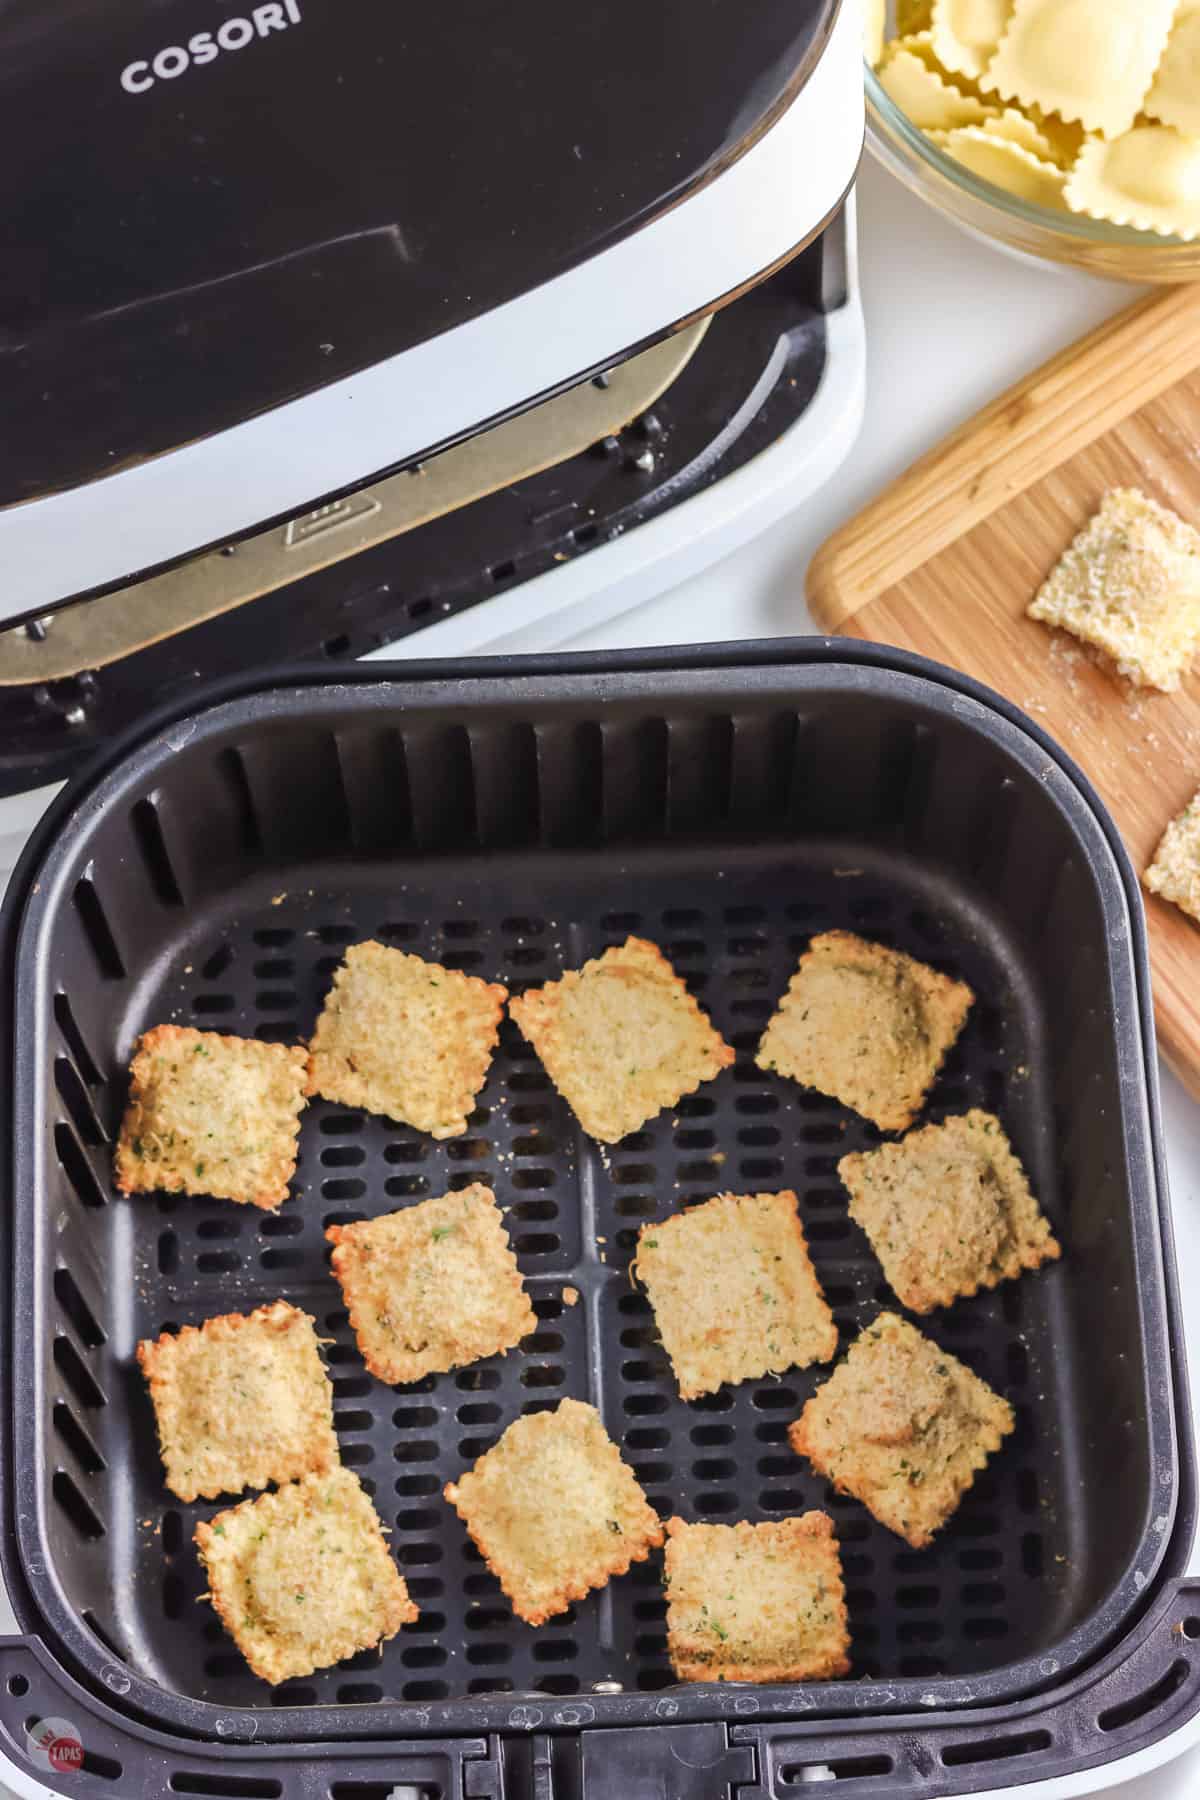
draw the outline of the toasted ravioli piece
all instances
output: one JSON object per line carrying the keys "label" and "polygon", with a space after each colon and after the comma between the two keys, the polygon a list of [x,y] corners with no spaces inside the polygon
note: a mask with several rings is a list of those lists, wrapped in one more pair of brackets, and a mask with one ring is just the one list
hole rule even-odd
{"label": "toasted ravioli piece", "polygon": [[894,1292],[906,1308],[923,1314],[1057,1258],[1062,1254],[999,1120],[987,1112],[973,1110],[911,1133],[900,1142],[842,1158],[837,1169],[851,1196],[850,1214],[866,1233]]}
{"label": "toasted ravioli piece", "polygon": [[842,1362],[789,1429],[790,1444],[840,1491],[856,1497],[885,1525],[916,1548],[924,1548],[955,1511],[964,1492],[1016,1424],[1011,1406],[968,1368],[895,1314],[883,1313],[859,1336]]}
{"label": "toasted ravioli piece", "polygon": [[823,1512],[810,1512],[770,1523],[690,1524],[677,1517],[668,1520],[665,1559],[668,1650],[675,1673],[681,1680],[773,1682],[819,1680],[848,1674],[850,1640],[840,1557],[831,1519]]}
{"label": "toasted ravioli piece", "polygon": [[1064,629],[1110,656],[1120,673],[1135,684],[1170,691],[1178,688],[1200,645],[1200,534],[1170,511],[1135,489],[1115,489],[1107,493],[1098,512],[1073,540],[1027,609],[1030,618]]}
{"label": "toasted ravioli piece", "polygon": [[304,1106],[305,1050],[167,1024],[153,1028],[140,1037],[130,1068],[130,1093],[114,1158],[114,1182],[122,1194],[160,1190],[218,1197],[273,1210],[287,1198],[289,1181],[295,1169],[300,1114]]}
{"label": "toasted ravioli piece", "polygon": [[281,1300],[246,1315],[228,1314],[138,1343],[137,1356],[154,1405],[167,1488],[185,1502],[291,1481],[310,1472],[323,1472],[338,1463],[339,1450],[333,1424],[331,1385],[320,1355],[312,1317]]}
{"label": "toasted ravioli piece", "polygon": [[1200,793],[1197,793],[1181,814],[1169,824],[1143,877],[1144,884],[1151,891],[1174,903],[1195,919],[1200,920]]}
{"label": "toasted ravioli piece", "polygon": [[343,1292],[358,1345],[370,1372],[387,1383],[414,1382],[428,1373],[446,1371],[511,1348],[538,1326],[494,1194],[487,1186],[475,1184],[388,1215],[325,1231],[334,1247],[331,1266]]}
{"label": "toasted ravioli piece", "polygon": [[634,1271],[646,1289],[684,1400],[717,1390],[719,1386],[832,1359],[839,1335],[810,1259],[794,1192],[777,1193],[718,1197],[658,1224],[641,1228]]}
{"label": "toasted ravioli piece", "polygon": [[391,1118],[443,1139],[463,1134],[492,1059],[507,989],[371,940],[348,948],[310,1041],[307,1092]]}
{"label": "toasted ravioli piece", "polygon": [[248,1501],[196,1526],[194,1537],[207,1574],[211,1603],[254,1673],[272,1685],[314,1672],[381,1643],[420,1615],[386,1545],[376,1510],[354,1474],[340,1466]]}
{"label": "toasted ravioli piece", "polygon": [[931,45],[941,65],[951,72],[974,79],[982,75],[1007,26],[1012,9],[1012,0],[933,0],[931,19]]}
{"label": "toasted ravioli piece", "polygon": [[510,1425],[496,1445],[444,1491],[520,1618],[536,1627],[640,1560],[663,1541],[663,1527],[592,1406],[565,1398],[555,1410],[523,1416]]}
{"label": "toasted ravioli piece", "polygon": [[1142,104],[1142,110],[1152,117],[1193,136],[1200,135],[1200,0],[1180,0],[1164,53],[1157,67],[1154,80]]}
{"label": "toasted ravioli piece", "polygon": [[1200,139],[1164,124],[1142,123],[1110,141],[1094,138],[1083,145],[1066,185],[1066,200],[1073,210],[1123,225],[1189,240],[1200,236]]}
{"label": "toasted ravioli piece", "polygon": [[1063,207],[1066,176],[1058,165],[1034,153],[1012,135],[1004,135],[987,127],[996,121],[989,121],[983,126],[968,126],[945,132],[930,132],[929,137],[946,153],[983,180],[1032,204],[1050,208]]}
{"label": "toasted ravioli piece", "polygon": [[903,954],[841,930],[813,937],[760,1043],[755,1062],[837,1099],[885,1130],[905,1130],[918,1112],[945,1056],[958,1036],[974,998],[970,988]]}
{"label": "toasted ravioli piece", "polygon": [[589,1136],[613,1144],[732,1064],[736,1053],[726,1045],[656,944],[631,936],[623,946],[611,948],[581,968],[511,1001],[510,1014],[536,1050],[553,1081]]}
{"label": "toasted ravioli piece", "polygon": [[1177,0],[1107,0],[1100,6],[1093,0],[1015,0],[1009,25],[983,77],[983,86],[1011,100],[1032,104],[1111,137],[1132,126],[1166,47]]}

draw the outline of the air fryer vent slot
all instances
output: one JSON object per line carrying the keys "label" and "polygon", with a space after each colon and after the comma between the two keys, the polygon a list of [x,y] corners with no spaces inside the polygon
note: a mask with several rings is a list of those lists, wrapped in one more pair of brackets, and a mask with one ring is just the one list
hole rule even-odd
{"label": "air fryer vent slot", "polygon": [[1023,1758],[1041,1753],[1049,1749],[1053,1741],[1049,1732],[1039,1729],[1018,1734],[1004,1735],[969,1743],[948,1745],[943,1751],[941,1760],[946,1767],[961,1767]]}
{"label": "air fryer vent slot", "polygon": [[54,995],[54,1015],[70,1055],[85,1083],[90,1086],[98,1086],[103,1078],[100,1070],[88,1047],[76,1020],[69,998],[66,993],[60,991]]}
{"label": "air fryer vent slot", "polygon": [[106,1143],[106,1135],[94,1110],[91,1100],[75,1066],[66,1056],[60,1056],[55,1060],[54,1077],[59,1096],[80,1139],[90,1147],[98,1147]]}
{"label": "air fryer vent slot", "polygon": [[800,1764],[786,1764],[779,1772],[779,1784],[786,1787],[797,1786],[810,1787],[837,1781],[866,1781],[891,1775],[896,1767],[890,1755],[880,1754]]}
{"label": "air fryer vent slot", "polygon": [[61,1267],[55,1270],[53,1284],[55,1294],[64,1313],[74,1328],[81,1343],[89,1349],[99,1348],[105,1344],[106,1336],[69,1270]]}
{"label": "air fryer vent slot", "polygon": [[[390,1800],[398,1784],[389,1780],[378,1782],[335,1782],[330,1790],[330,1800]],[[442,1790],[435,1784],[420,1783],[414,1786],[406,1782],[403,1786],[409,1791],[405,1795],[405,1800],[423,1800],[443,1800]]]}
{"label": "air fryer vent slot", "polygon": [[115,1759],[85,1748],[80,1766],[84,1774],[94,1776],[106,1781],[115,1782],[120,1780],[124,1773],[124,1766]]}
{"label": "air fryer vent slot", "polygon": [[102,1474],[106,1466],[102,1457],[89,1435],[67,1405],[60,1401],[55,1404],[53,1411],[53,1421],[55,1429],[62,1441],[72,1453],[81,1471],[86,1475]]}
{"label": "air fryer vent slot", "polygon": [[52,1478],[51,1489],[56,1502],[77,1533],[84,1539],[100,1539],[106,1534],[104,1524],[80,1491],[71,1477],[60,1469]]}
{"label": "air fryer vent slot", "polygon": [[135,839],[143,859],[153,889],[161,903],[166,906],[182,906],[184,897],[168,851],[158,810],[153,799],[147,798],[138,802],[132,810],[131,819]]}
{"label": "air fryer vent slot", "polygon": [[99,1410],[107,1405],[106,1395],[69,1339],[61,1336],[55,1338],[53,1348],[53,1359],[62,1377],[81,1406],[90,1410]]}
{"label": "air fryer vent slot", "polygon": [[227,1776],[176,1771],[170,1779],[170,1792],[183,1795],[211,1797],[215,1800],[277,1800],[284,1792],[281,1782],[269,1777]]}
{"label": "air fryer vent slot", "polygon": [[1187,1660],[1181,1657],[1175,1660],[1165,1674],[1146,1691],[1101,1713],[1097,1720],[1098,1729],[1106,1733],[1116,1732],[1164,1706],[1192,1676],[1193,1671]]}

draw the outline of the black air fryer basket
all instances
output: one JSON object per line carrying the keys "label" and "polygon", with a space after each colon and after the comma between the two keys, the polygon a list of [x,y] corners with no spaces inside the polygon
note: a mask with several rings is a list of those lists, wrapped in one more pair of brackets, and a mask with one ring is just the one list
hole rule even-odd
{"label": "black air fryer basket", "polygon": [[[715,650],[286,673],[227,686],[142,727],[65,793],[29,849],[6,902],[5,1241],[12,1282],[4,1343],[3,1568],[24,1635],[0,1642],[0,1725],[8,1758],[42,1779],[26,1733],[45,1716],[75,1723],[86,1755],[62,1791],[139,1800],[175,1794],[294,1800],[406,1798],[768,1800],[831,1773],[848,1800],[967,1794],[1103,1764],[1170,1735],[1200,1707],[1200,1584],[1183,1580],[1193,1528],[1192,1451],[1161,1147],[1144,926],[1133,872],[1097,799],[1060,750],[998,697],[943,669],[880,647],[809,640]],[[1001,1113],[1065,1248],[1062,1263],[932,1315],[922,1326],[1012,1400],[1019,1424],[930,1551],[913,1552],[789,1452],[785,1430],[827,1370],[793,1372],[682,1404],[628,1263],[639,1225],[718,1192],[795,1188],[820,1277],[846,1341],[890,1296],[835,1176],[838,1157],[879,1137],[841,1107],[755,1068],[753,1046],[808,937],[835,926],[884,940],[969,980],[979,999],[930,1099],[931,1118],[979,1105]],[[277,1215],[189,1197],[114,1197],[108,1165],[134,1036],[164,1019],[290,1042],[306,1037],[345,945],[370,935],[519,988],[551,978],[634,931],[659,942],[737,1051],[737,1065],[601,1157],[510,1023],[466,1137],[443,1142],[321,1100],[306,1111],[294,1195]],[[220,1505],[183,1506],[164,1491],[151,1414],[132,1355],[139,1337],[283,1295],[315,1315],[328,1346],[342,1456],[371,1489],[422,1617],[382,1649],[273,1691],[255,1680],[205,1605],[191,1530]],[[569,1395],[594,1401],[659,1512],[719,1522],[829,1509],[843,1550],[854,1647],[850,1680],[807,1687],[675,1684],[668,1664],[658,1556],[536,1631],[516,1620],[439,1491],[519,1416]],[[323,1229],[479,1179],[496,1187],[540,1324],[516,1352],[395,1390],[366,1375],[327,1267]]]}

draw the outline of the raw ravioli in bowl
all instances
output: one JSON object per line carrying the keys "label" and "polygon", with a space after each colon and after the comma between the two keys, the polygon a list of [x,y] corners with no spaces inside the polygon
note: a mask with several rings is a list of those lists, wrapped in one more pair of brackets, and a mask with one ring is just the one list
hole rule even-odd
{"label": "raw ravioli in bowl", "polygon": [[965,228],[1019,255],[1071,264],[1108,277],[1167,282],[1200,277],[1200,4],[1167,0],[899,0],[870,9],[866,41],[868,143],[879,160],[918,194]]}

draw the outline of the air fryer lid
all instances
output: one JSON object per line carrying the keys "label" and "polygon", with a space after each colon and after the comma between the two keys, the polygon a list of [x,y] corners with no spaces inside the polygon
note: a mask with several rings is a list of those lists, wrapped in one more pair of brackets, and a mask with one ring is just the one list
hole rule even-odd
{"label": "air fryer lid", "polygon": [[566,8],[554,0],[421,7],[294,0],[242,8],[183,0],[119,0],[101,9],[72,0],[44,6],[0,0],[0,201],[7,224],[0,290],[0,407],[24,426],[0,446],[0,504],[69,486],[222,427],[403,350],[528,291],[652,220],[748,149],[805,81],[826,41],[838,0],[664,0]]}

